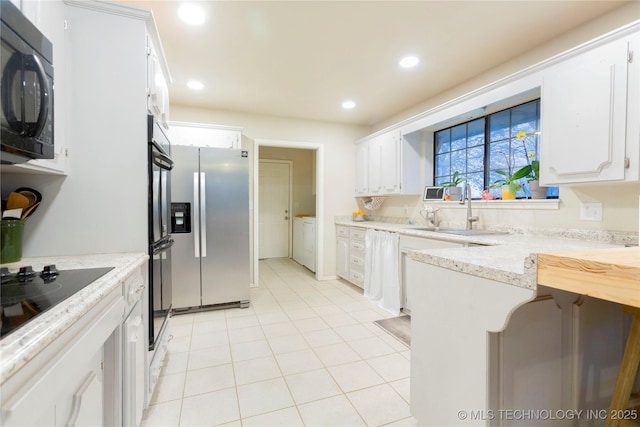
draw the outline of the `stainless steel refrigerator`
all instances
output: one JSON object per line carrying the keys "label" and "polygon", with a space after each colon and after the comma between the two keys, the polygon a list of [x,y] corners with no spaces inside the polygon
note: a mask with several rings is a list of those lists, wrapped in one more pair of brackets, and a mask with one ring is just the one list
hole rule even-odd
{"label": "stainless steel refrigerator", "polygon": [[232,306],[248,307],[250,295],[249,190],[249,163],[246,151],[206,147],[172,146],[172,156],[174,167],[171,174],[172,199],[171,226],[174,241],[172,257],[173,312],[221,308]]}

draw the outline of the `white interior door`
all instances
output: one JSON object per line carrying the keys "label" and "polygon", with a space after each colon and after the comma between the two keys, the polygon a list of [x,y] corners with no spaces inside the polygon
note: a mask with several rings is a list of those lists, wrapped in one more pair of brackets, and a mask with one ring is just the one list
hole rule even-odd
{"label": "white interior door", "polygon": [[291,162],[284,162],[266,161],[260,160],[259,165],[259,259],[289,257],[290,227],[291,216],[290,207],[291,181]]}

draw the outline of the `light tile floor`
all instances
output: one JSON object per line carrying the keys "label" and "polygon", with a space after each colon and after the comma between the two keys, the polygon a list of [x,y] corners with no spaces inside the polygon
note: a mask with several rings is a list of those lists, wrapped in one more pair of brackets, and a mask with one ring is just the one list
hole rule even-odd
{"label": "light tile floor", "polygon": [[307,269],[288,259],[260,261],[260,286],[251,290],[251,307],[247,309],[231,309],[176,316],[172,318],[172,335],[166,364],[143,422],[143,427],[172,426],[416,426],[409,410],[409,349],[371,322],[393,316],[367,300],[360,289],[341,281],[318,282]]}

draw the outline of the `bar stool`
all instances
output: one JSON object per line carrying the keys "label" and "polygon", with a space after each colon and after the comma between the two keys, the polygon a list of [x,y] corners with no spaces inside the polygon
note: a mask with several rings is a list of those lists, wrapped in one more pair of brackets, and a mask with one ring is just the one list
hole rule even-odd
{"label": "bar stool", "polygon": [[[625,410],[635,409],[636,417],[640,418],[640,397],[631,397],[632,388],[640,366],[640,307],[624,306],[624,311],[633,315],[630,332],[627,341],[615,387],[610,404],[609,411],[605,427],[635,427],[640,426],[640,419],[633,420],[624,418]],[[615,417],[610,416],[613,414],[620,415]]]}

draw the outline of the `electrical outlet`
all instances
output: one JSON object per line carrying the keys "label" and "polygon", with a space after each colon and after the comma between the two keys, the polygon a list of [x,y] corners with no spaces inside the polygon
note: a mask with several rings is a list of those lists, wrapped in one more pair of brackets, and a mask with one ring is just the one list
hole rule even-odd
{"label": "electrical outlet", "polygon": [[602,216],[603,212],[602,207],[602,203],[580,203],[580,219],[588,221],[602,221]]}

